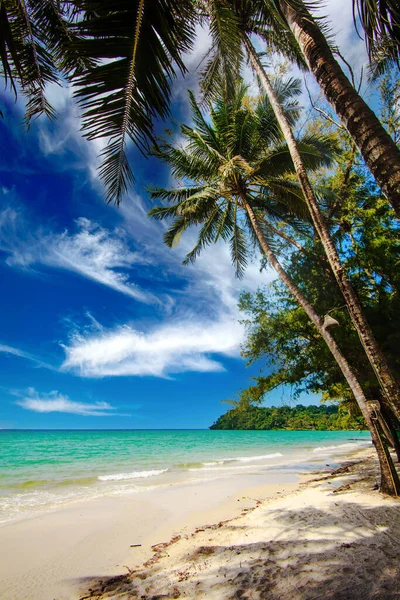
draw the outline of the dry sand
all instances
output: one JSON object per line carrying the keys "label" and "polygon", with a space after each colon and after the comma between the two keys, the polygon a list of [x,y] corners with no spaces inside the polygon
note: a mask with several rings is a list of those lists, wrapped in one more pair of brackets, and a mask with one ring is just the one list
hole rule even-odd
{"label": "dry sand", "polygon": [[257,503],[254,508],[246,508],[239,517],[200,528],[190,534],[172,538],[169,544],[161,544],[153,548],[154,556],[144,565],[125,576],[104,578],[90,582],[80,598],[157,600],[170,598],[216,600],[234,599],[273,600],[394,600],[400,598],[400,501],[383,496],[373,489],[377,478],[377,465],[373,454],[370,450],[363,453],[363,457],[329,475],[321,475],[299,486],[297,491]]}
{"label": "dry sand", "polygon": [[[400,600],[400,501],[382,496],[373,488],[377,480],[376,464],[372,451],[367,449],[350,458],[353,464],[331,474],[320,474],[299,484],[282,483],[242,489],[250,481],[244,478],[168,488],[154,495],[106,499],[79,504],[68,509],[3,527],[0,531],[0,598],[5,600],[130,599],[154,600],[164,598],[223,600],[230,598],[296,600]],[[130,544],[142,544],[131,549]]]}
{"label": "dry sand", "polygon": [[266,496],[284,490],[295,490],[298,483],[284,483],[294,480],[293,475],[288,476],[282,473],[278,484],[247,487],[265,481],[265,476],[239,476],[194,484],[165,486],[156,490],[75,503],[68,507],[28,519],[0,526],[0,600],[68,600],[79,598],[83,582],[103,575],[127,573],[127,566],[142,563],[154,555],[151,546],[177,534],[186,535],[202,524],[215,522],[239,514],[238,505],[254,506],[255,502],[247,497],[259,492]]}

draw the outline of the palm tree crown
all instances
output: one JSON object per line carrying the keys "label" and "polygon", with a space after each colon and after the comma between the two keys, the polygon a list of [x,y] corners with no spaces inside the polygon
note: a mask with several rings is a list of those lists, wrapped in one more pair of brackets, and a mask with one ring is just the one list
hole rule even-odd
{"label": "palm tree crown", "polygon": [[[172,189],[156,189],[151,192],[152,197],[168,201],[169,206],[158,206],[150,211],[151,217],[159,219],[173,217],[172,224],[165,234],[165,242],[171,247],[177,243],[183,232],[191,226],[200,226],[199,236],[195,246],[187,256],[185,262],[193,262],[204,247],[221,239],[229,243],[233,262],[238,276],[243,274],[251,247],[247,242],[248,236],[257,244],[257,239],[245,208],[245,203],[250,203],[257,215],[264,236],[276,247],[268,221],[284,220],[300,227],[300,218],[305,218],[307,211],[300,188],[293,176],[294,170],[290,155],[268,101],[262,97],[253,109],[246,97],[246,87],[241,85],[229,101],[220,99],[213,105],[209,122],[196,103],[194,96],[190,94],[194,127],[182,126],[185,147],[176,147],[166,144],[157,154],[170,166],[173,176],[187,181],[188,185]],[[330,162],[331,145],[328,140],[304,136],[299,142],[301,153],[309,169]],[[291,80],[285,84],[281,84],[277,90],[289,118],[293,123],[297,117],[297,106],[292,97],[300,91],[298,81]]]}

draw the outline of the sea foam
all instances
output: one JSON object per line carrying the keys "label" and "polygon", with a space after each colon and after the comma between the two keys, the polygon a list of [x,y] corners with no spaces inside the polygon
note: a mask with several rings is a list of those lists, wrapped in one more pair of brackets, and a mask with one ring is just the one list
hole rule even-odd
{"label": "sea foam", "polygon": [[313,449],[313,452],[324,452],[332,450],[337,450],[343,448],[353,448],[357,446],[362,446],[369,445],[368,441],[360,441],[362,442],[340,444],[338,445],[323,446],[319,447]]}
{"label": "sea foam", "polygon": [[100,476],[97,478],[101,481],[118,481],[134,479],[142,478],[146,478],[159,475],[168,471],[168,469],[157,469],[159,470],[139,471],[134,471],[130,473],[121,473],[110,475],[106,475]]}
{"label": "sea foam", "polygon": [[239,462],[250,462],[259,460],[263,460],[280,457],[284,456],[280,453],[271,453],[273,454],[262,455],[258,455],[247,457],[236,457],[220,459],[215,461],[201,463],[205,466],[215,466],[238,461]]}

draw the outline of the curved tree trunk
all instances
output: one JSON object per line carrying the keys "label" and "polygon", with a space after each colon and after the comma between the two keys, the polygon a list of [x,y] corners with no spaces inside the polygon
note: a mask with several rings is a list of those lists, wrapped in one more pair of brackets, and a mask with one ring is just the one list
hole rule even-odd
{"label": "curved tree trunk", "polygon": [[357,146],[367,166],[400,218],[400,151],[375,114],[368,106],[353,87],[336,60],[324,36],[316,22],[303,3],[300,9],[294,9],[284,0],[279,0],[278,4],[287,22],[299,45],[309,67],[328,101],[346,127]]}
{"label": "curved tree trunk", "polygon": [[396,420],[389,406],[388,406],[383,403],[381,405],[381,412],[387,428],[389,429],[389,434],[393,443],[393,447],[395,451],[397,457],[397,461],[400,462],[400,441],[397,432],[396,428],[394,424]]}
{"label": "curved tree trunk", "polygon": [[329,262],[347,306],[351,318],[369,360],[388,402],[397,418],[400,422],[400,389],[398,383],[391,373],[388,363],[366,319],[358,298],[342,266],[336,249],[312,188],[305,168],[291,127],[286,117],[268,77],[261,64],[258,56],[247,35],[243,33],[243,41],[252,66],[260,80],[268,97],[276,117],[287,143],[302,190],[316,230],[320,238]]}
{"label": "curved tree trunk", "polygon": [[[377,452],[381,471],[381,491],[392,496],[400,496],[400,480],[394,467],[393,462],[382,437],[378,421],[374,419],[373,413],[355,374],[332,336],[323,324],[323,320],[305,298],[300,290],[283,268],[267,242],[260,228],[256,215],[243,194],[242,201],[261,247],[282,281],[305,311],[321,335],[339,366],[348,384],[352,391],[367,425]],[[379,403],[375,403],[378,407],[373,406],[374,411],[379,409]]]}

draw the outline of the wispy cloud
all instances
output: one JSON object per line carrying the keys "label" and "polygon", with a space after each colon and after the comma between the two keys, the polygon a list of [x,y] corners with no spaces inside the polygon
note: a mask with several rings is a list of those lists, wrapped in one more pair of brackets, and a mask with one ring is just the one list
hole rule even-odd
{"label": "wispy cloud", "polygon": [[195,266],[182,267],[180,261],[193,240],[185,240],[182,247],[164,253],[161,245],[154,257],[159,259],[158,265],[165,271],[185,277],[186,282],[172,292],[174,302],[173,311],[160,322],[143,327],[138,324],[129,323],[109,329],[100,328],[98,324],[82,333],[74,333],[64,348],[66,355],[62,368],[84,377],[125,376],[147,376],[166,377],[172,374],[189,371],[204,372],[224,371],[223,358],[229,356],[239,356],[240,347],[244,334],[244,326],[239,322],[238,299],[241,288],[253,292],[260,286],[268,283],[275,277],[272,271],[260,273],[257,261],[249,266],[242,282],[235,278],[227,246],[222,244],[206,249]]}
{"label": "wispy cloud", "polygon": [[29,388],[24,396],[20,400],[16,401],[16,404],[27,410],[40,413],[51,413],[55,412],[72,414],[84,416],[118,416],[115,412],[116,408],[105,402],[85,403],[73,401],[66,396],[56,391],[52,391],[47,394],[40,394],[33,388]]}
{"label": "wispy cloud", "polygon": [[[105,328],[95,320],[83,329],[76,323],[72,323],[73,334],[68,342],[64,344],[65,358],[61,368],[84,377],[122,376],[126,375],[166,377],[172,374],[186,371],[211,372],[223,370],[223,356],[238,356],[244,328],[238,322],[237,300],[241,289],[254,290],[272,279],[271,273],[259,273],[258,260],[249,266],[242,282],[235,278],[227,246],[221,243],[206,249],[195,265],[183,268],[181,261],[194,244],[196,232],[187,232],[178,248],[168,249],[162,243],[163,224],[148,220],[144,203],[139,203],[140,210],[132,217],[131,211],[122,214],[123,222],[118,232],[112,232],[86,219],[78,219],[75,232],[65,231],[59,234],[40,231],[31,234],[26,226],[25,236],[20,237],[18,214],[13,208],[0,214],[0,230],[3,234],[0,247],[8,253],[7,265],[28,269],[40,265],[72,271],[116,290],[143,302],[158,302],[152,293],[132,284],[132,274],[137,265],[145,265],[148,286],[159,288],[163,311],[158,311],[154,322],[128,322],[122,317],[114,327]],[[137,252],[130,249],[128,239],[134,239]]]}
{"label": "wispy cloud", "polygon": [[207,322],[203,319],[163,324],[151,328],[147,331],[140,331],[128,325],[88,335],[73,335],[69,345],[65,346],[66,358],[62,368],[73,371],[84,377],[94,377],[134,375],[166,377],[170,374],[189,371],[212,372],[224,370],[223,364],[210,355],[229,356],[237,356],[243,333],[242,327],[236,320],[227,316],[218,322],[212,321]]}
{"label": "wispy cloud", "polygon": [[37,365],[37,366],[52,370],[58,370],[58,369],[27,352],[8,345],[0,344],[0,353],[8,354],[22,358],[31,361]]}
{"label": "wispy cloud", "polygon": [[8,254],[6,262],[10,267],[29,268],[42,265],[72,272],[111,288],[144,303],[156,303],[160,301],[151,293],[142,289],[131,281],[128,271],[134,266],[147,264],[149,260],[139,253],[132,251],[123,236],[123,232],[115,232],[105,229],[85,218],[79,218],[75,223],[75,231],[71,232],[67,230],[57,233],[40,229],[33,232],[21,213],[12,208],[7,208],[0,215],[1,250]]}
{"label": "wispy cloud", "polygon": [[16,348],[6,345],[0,344],[0,352],[26,358],[30,358],[32,357],[28,354]]}

